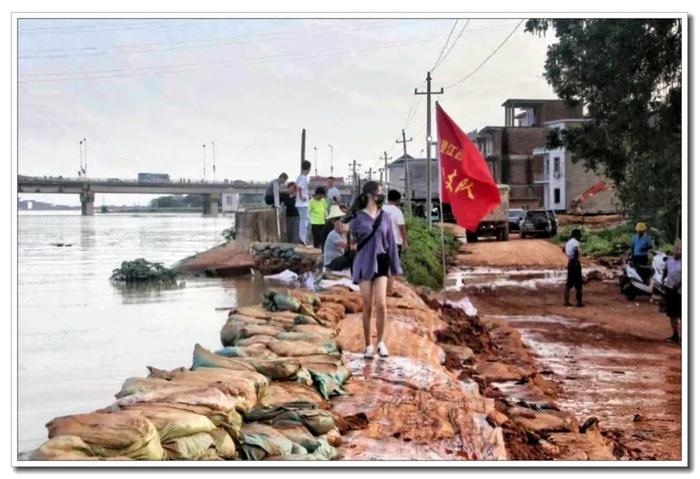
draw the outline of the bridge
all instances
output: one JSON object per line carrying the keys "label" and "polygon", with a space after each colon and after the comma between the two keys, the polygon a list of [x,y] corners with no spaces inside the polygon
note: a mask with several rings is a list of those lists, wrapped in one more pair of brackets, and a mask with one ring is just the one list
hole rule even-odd
{"label": "bridge", "polygon": [[[253,204],[263,204],[264,193],[267,186],[267,182],[247,182],[238,180],[230,181],[210,182],[186,179],[171,181],[141,181],[129,179],[109,178],[82,178],[78,177],[70,178],[46,176],[45,177],[18,175],[18,193],[35,194],[80,194],[81,208],[82,215],[94,215],[94,202],[96,193],[151,194],[161,195],[182,194],[199,194],[203,196],[204,215],[218,215],[218,203],[223,194],[240,194],[242,203]],[[342,195],[346,196],[351,194],[350,187],[338,185]],[[310,189],[322,183],[311,181]]]}

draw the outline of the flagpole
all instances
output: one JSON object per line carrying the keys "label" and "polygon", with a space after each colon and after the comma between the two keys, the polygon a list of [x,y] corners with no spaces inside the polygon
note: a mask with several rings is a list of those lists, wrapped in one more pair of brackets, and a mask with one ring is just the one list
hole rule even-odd
{"label": "flagpole", "polygon": [[[445,241],[444,230],[443,203],[442,191],[443,189],[442,174],[440,150],[440,123],[437,121],[436,130],[437,142],[436,155],[438,162],[439,193],[439,208],[440,220],[441,242],[442,256],[443,276],[442,287],[444,298],[445,303],[447,299],[447,297],[445,285],[447,272],[446,263]],[[438,101],[435,101],[435,110],[437,115],[439,105]]]}

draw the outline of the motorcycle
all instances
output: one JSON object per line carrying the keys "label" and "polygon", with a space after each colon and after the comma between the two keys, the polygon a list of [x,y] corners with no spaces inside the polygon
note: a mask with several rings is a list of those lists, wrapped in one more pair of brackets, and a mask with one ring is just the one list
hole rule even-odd
{"label": "motorcycle", "polygon": [[638,294],[653,295],[663,296],[664,292],[662,281],[665,265],[668,255],[664,253],[656,251],[653,257],[651,266],[642,266],[636,265],[631,262],[631,257],[628,257],[624,265],[622,274],[619,280],[620,292],[626,296],[628,300],[633,301]]}

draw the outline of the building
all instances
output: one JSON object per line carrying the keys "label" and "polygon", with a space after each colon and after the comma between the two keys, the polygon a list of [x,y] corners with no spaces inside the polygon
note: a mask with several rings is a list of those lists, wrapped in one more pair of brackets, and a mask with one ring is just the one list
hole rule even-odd
{"label": "building", "polygon": [[[542,173],[535,176],[535,183],[542,185],[543,189],[543,207],[562,212],[582,214],[587,213],[616,213],[618,202],[610,181],[602,174],[595,171],[586,169],[583,161],[573,162],[572,153],[563,148],[549,150],[544,147],[533,148],[533,154],[543,166]],[[580,119],[563,119],[544,123],[548,129],[563,129],[579,127],[584,121]]]}
{"label": "building", "polygon": [[[415,158],[410,155],[406,154],[388,164],[388,181],[389,189],[394,189],[400,191],[403,197],[407,196],[405,190],[405,176],[407,168],[409,173],[409,186],[410,198],[424,201],[427,196],[427,177],[426,158]],[[431,161],[431,182],[432,188],[431,195],[434,199],[439,197],[439,169],[437,159],[433,158]]]}
{"label": "building", "polygon": [[544,146],[549,129],[545,124],[552,121],[564,119],[579,119],[583,118],[581,105],[570,107],[562,100],[507,99],[503,104],[505,117],[505,126],[487,126],[479,131],[476,139],[477,145],[487,163],[495,181],[500,184],[508,184],[510,188],[510,205],[514,208],[537,208],[543,206],[544,198],[543,183],[534,181],[536,177],[543,177],[543,157],[532,154],[534,149]]}

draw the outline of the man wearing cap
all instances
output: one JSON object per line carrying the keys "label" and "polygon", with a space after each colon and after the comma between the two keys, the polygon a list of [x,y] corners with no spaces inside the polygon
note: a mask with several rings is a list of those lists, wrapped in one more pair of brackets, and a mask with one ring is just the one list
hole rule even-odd
{"label": "man wearing cap", "polygon": [[635,227],[636,234],[634,236],[632,242],[632,256],[631,261],[634,266],[648,266],[648,254],[652,246],[651,238],[647,233],[647,224],[639,222]]}
{"label": "man wearing cap", "polygon": [[347,238],[348,226],[340,220],[344,214],[338,205],[331,205],[328,214],[326,226],[330,225],[332,229],[327,234],[323,243],[323,262],[324,266],[328,266],[334,259],[343,255],[347,244]]}
{"label": "man wearing cap", "polygon": [[569,299],[571,287],[576,289],[577,307],[583,307],[582,296],[582,288],[583,282],[581,265],[579,260],[580,252],[581,231],[578,229],[574,229],[571,234],[571,239],[564,245],[564,251],[568,259],[567,276],[565,288],[565,306],[572,306]]}

